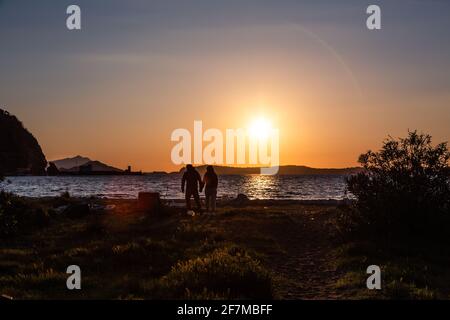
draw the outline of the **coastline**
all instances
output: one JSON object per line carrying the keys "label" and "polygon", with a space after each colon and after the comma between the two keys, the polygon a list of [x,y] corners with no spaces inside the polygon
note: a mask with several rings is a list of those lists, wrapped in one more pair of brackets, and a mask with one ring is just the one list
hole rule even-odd
{"label": "coastline", "polygon": [[[275,205],[280,206],[303,205],[339,206],[350,203],[352,201],[348,199],[337,200],[339,199],[313,199],[309,200],[297,199],[249,199],[244,202],[237,204],[241,206],[271,206]],[[134,203],[138,201],[138,198],[124,198],[102,197],[96,197],[93,196],[89,197],[72,197],[72,199],[82,202],[99,202],[103,201],[112,202],[122,202]],[[178,198],[161,198],[162,203],[170,207],[172,206],[178,208],[185,205],[185,200]],[[20,198],[28,199],[32,201],[41,201],[50,202],[59,198],[58,196],[32,197],[23,196]],[[219,206],[236,205],[236,198],[230,198],[223,199],[217,198],[217,204]],[[204,202],[204,196],[199,198]]]}

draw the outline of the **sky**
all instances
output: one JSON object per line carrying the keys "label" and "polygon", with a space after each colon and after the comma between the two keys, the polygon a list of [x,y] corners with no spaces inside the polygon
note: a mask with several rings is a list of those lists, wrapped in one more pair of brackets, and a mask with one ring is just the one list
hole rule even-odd
{"label": "sky", "polygon": [[[355,1],[243,0],[124,1],[114,0],[58,0],[48,1],[0,0],[0,107],[17,116],[38,140],[48,161],[80,154],[122,168],[131,165],[137,170],[174,170],[178,168],[170,159],[174,143],[170,139],[172,131],[178,128],[193,130],[194,120],[202,120],[204,128],[245,128],[256,118],[263,117],[280,130],[280,163],[319,167],[347,167],[356,165],[358,156],[369,149],[378,149],[387,136],[404,136],[413,129],[432,134],[435,143],[450,140],[450,0]],[[66,28],[66,7],[75,3],[81,7],[82,30],[70,31]],[[371,4],[380,5],[382,17],[382,30],[368,30],[366,8]]]}

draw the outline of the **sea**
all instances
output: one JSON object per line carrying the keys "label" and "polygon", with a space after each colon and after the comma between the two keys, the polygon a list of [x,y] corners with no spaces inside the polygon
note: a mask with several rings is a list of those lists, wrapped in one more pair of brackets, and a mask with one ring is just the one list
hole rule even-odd
{"label": "sea", "polygon": [[[162,199],[184,199],[181,190],[181,179],[179,175],[169,175],[148,174],[150,175],[130,176],[25,176],[6,177],[4,181],[0,183],[0,189],[22,196],[33,197],[52,197],[60,195],[67,191],[73,197],[98,197],[114,199],[136,199],[139,192],[145,191],[150,192],[159,192]],[[302,200],[342,200],[347,196],[345,179],[346,175],[283,175],[275,176],[253,175],[225,175],[219,177],[218,198],[233,198],[241,193],[246,195],[251,199]]]}

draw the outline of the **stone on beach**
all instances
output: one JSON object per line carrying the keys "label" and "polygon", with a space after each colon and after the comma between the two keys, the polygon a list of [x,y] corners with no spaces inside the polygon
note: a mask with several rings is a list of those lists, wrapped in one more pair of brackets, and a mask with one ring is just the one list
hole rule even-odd
{"label": "stone on beach", "polygon": [[249,204],[250,200],[245,194],[238,194],[236,198],[230,201],[230,204],[236,206],[244,206]]}
{"label": "stone on beach", "polygon": [[160,211],[161,207],[160,195],[156,192],[140,192],[138,196],[138,209],[141,210],[146,211],[150,213],[157,213]]}

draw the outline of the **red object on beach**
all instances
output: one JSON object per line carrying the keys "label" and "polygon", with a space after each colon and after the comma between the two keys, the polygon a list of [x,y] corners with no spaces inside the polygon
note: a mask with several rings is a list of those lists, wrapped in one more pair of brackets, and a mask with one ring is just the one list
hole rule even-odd
{"label": "red object on beach", "polygon": [[160,197],[159,193],[155,192],[140,192],[138,195],[138,207],[140,210],[144,210],[149,212],[152,213],[157,213],[159,210],[161,206]]}

